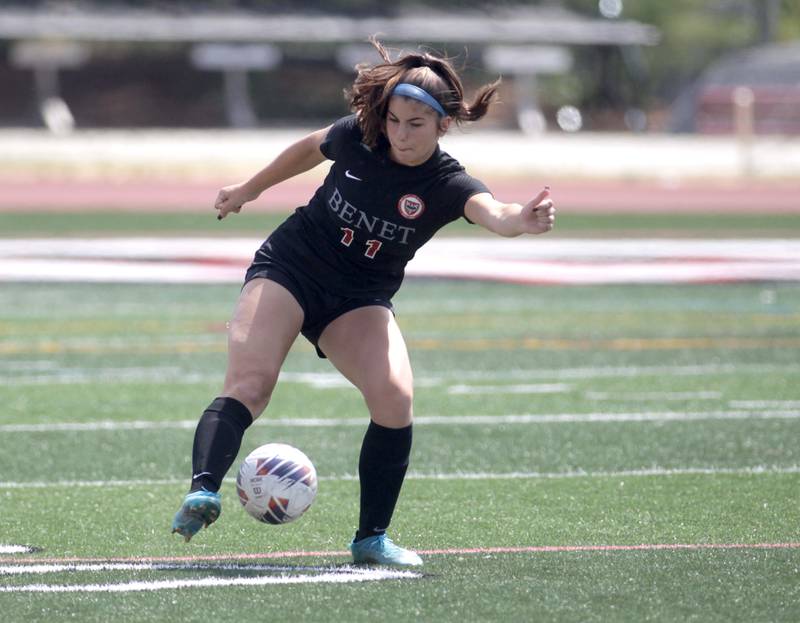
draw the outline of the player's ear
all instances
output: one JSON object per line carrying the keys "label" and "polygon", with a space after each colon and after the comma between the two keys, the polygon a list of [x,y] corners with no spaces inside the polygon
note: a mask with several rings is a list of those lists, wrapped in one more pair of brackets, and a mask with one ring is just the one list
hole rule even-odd
{"label": "player's ear", "polygon": [[448,116],[440,119],[439,122],[439,135],[442,136],[448,131],[452,118]]}

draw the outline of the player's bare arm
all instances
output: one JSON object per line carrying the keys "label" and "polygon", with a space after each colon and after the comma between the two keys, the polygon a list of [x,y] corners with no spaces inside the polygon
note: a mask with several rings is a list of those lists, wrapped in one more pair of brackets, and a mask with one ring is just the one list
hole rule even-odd
{"label": "player's bare arm", "polygon": [[267,189],[279,183],[311,169],[321,163],[326,159],[319,148],[330,130],[330,126],[314,132],[295,142],[278,155],[272,162],[245,182],[224,187],[219,191],[214,207],[219,211],[218,218],[222,219],[230,212],[238,213],[244,203],[255,200]]}
{"label": "player's bare arm", "polygon": [[551,198],[549,188],[545,188],[525,205],[514,203],[504,203],[497,200],[489,193],[479,193],[470,197],[465,206],[465,215],[473,222],[496,234],[507,237],[512,237],[524,234],[541,234],[549,232],[553,228],[555,219],[555,208]]}

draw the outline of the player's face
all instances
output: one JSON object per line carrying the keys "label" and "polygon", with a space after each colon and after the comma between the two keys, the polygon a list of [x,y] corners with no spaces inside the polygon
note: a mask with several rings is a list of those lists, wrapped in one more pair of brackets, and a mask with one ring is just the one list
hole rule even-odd
{"label": "player's face", "polygon": [[449,117],[442,119],[432,108],[425,104],[416,100],[401,96],[393,96],[390,100],[385,123],[386,134],[390,144],[390,157],[394,161],[407,166],[414,166],[424,163],[435,151],[439,138],[446,130],[450,121]]}

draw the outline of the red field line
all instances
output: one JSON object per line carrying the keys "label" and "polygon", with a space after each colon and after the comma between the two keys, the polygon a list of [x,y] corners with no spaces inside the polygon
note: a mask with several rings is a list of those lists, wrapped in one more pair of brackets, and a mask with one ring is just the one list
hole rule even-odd
{"label": "red field line", "polygon": [[738,544],[734,543],[720,544],[715,543],[687,544],[649,544],[627,545],[588,545],[566,546],[536,546],[514,547],[475,548],[453,549],[427,550],[418,551],[419,554],[433,555],[446,554],[453,555],[507,553],[551,553],[574,552],[646,551],[656,551],[660,550],[675,551],[682,550],[735,549],[795,549],[800,548],[800,542],[779,543]]}
{"label": "red field line", "polygon": [[[496,547],[456,548],[417,550],[420,555],[451,555],[588,552],[666,551],[739,550],[757,550],[800,549],[800,542],[785,542],[783,543],[727,543],[663,544],[599,545]],[[116,557],[108,558],[86,557],[47,558],[35,557],[0,557],[0,564],[45,564],[147,562],[154,563],[187,562],[211,562],[229,560],[261,560],[316,557],[320,558],[350,556],[349,552],[341,551],[286,551],[282,552],[252,553],[238,553],[211,555],[147,557]]]}

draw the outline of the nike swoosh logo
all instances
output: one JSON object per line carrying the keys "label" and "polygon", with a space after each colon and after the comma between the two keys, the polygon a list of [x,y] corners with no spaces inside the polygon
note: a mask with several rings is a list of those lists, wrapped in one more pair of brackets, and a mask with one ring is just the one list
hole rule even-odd
{"label": "nike swoosh logo", "polygon": [[349,171],[351,170],[346,170],[345,172],[345,176],[350,179],[352,179],[360,182],[364,180],[354,175]]}
{"label": "nike swoosh logo", "polygon": [[194,480],[207,475],[212,475],[211,472],[200,472],[202,473],[195,474],[192,476],[192,480]]}

